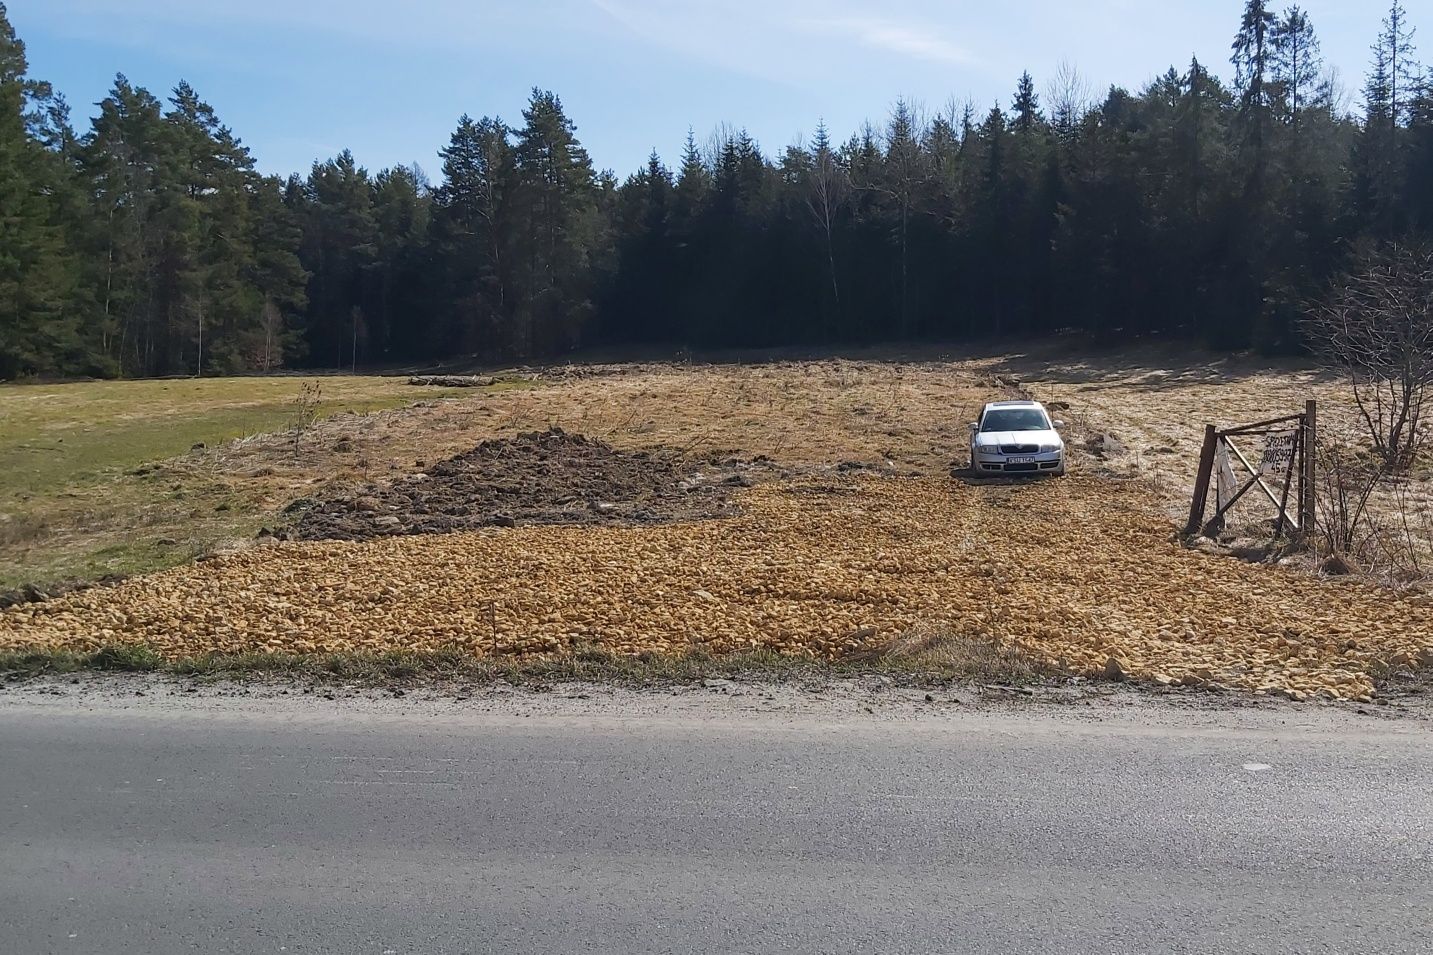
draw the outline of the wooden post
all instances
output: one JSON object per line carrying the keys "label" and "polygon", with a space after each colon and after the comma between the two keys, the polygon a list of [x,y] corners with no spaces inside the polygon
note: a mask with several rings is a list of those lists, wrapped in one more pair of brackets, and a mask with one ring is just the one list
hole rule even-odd
{"label": "wooden post", "polygon": [[1203,523],[1208,493],[1218,440],[1216,428],[1212,424],[1206,426],[1189,518],[1184,532],[1186,536],[1193,536],[1199,532]]}
{"label": "wooden post", "polygon": [[[1302,460],[1303,435],[1301,430],[1295,434],[1294,443],[1284,477],[1283,488],[1279,505],[1279,512],[1275,529],[1276,541],[1283,533],[1286,523],[1289,523],[1287,512],[1288,499],[1295,482],[1295,468]],[[1299,514],[1298,520],[1301,526],[1294,529],[1298,532],[1302,525],[1303,515]],[[1299,481],[1300,489],[1302,486],[1302,477]]]}
{"label": "wooden post", "polygon": [[1311,399],[1306,402],[1306,410],[1303,418],[1301,438],[1303,465],[1301,479],[1300,531],[1306,545],[1312,544],[1315,530],[1317,493],[1316,476],[1317,454],[1317,401]]}

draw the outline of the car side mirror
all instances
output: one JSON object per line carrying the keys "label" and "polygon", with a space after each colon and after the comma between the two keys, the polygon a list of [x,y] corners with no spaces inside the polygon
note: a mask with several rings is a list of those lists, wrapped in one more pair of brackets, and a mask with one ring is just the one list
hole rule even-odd
{"label": "car side mirror", "polygon": [[980,423],[972,421],[973,422],[969,422],[969,429],[973,432],[977,430]]}
{"label": "car side mirror", "polygon": [[1063,430],[1065,427],[1065,423],[1061,420],[1055,420],[1053,423],[1053,428],[1056,430]]}

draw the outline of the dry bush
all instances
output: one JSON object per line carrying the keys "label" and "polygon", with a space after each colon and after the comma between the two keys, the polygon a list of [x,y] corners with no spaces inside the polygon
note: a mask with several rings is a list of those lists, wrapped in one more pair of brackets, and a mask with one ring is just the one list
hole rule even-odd
{"label": "dry bush", "polygon": [[1425,579],[1433,573],[1433,511],[1415,501],[1405,480],[1398,480],[1392,484],[1390,497],[1392,506],[1386,529],[1387,552],[1390,558],[1410,575]]}
{"label": "dry bush", "polygon": [[48,521],[42,516],[30,514],[21,514],[5,519],[0,519],[0,547],[8,547],[21,545],[33,542],[42,538],[47,534],[50,528]]}
{"label": "dry bush", "polygon": [[1339,280],[1326,301],[1310,309],[1303,328],[1314,352],[1330,367],[1346,377],[1353,398],[1376,453],[1390,473],[1410,470],[1433,431],[1429,419],[1433,412],[1433,248],[1397,246],[1366,255],[1354,269]]}
{"label": "dry bush", "polygon": [[1318,448],[1317,529],[1319,553],[1332,560],[1328,565],[1344,572],[1356,568],[1369,574],[1404,581],[1428,577],[1433,568],[1433,513],[1414,498],[1407,478],[1391,473],[1388,463],[1379,454],[1344,443],[1326,441]]}
{"label": "dry bush", "polygon": [[300,456],[302,439],[319,419],[323,399],[321,384],[315,381],[307,381],[300,385],[299,394],[295,397],[293,414],[289,430],[292,437],[293,457],[296,462]]}
{"label": "dry bush", "polygon": [[1317,528],[1321,553],[1351,557],[1361,562],[1368,554],[1377,529],[1368,505],[1384,469],[1348,445],[1326,441],[1318,446]]}

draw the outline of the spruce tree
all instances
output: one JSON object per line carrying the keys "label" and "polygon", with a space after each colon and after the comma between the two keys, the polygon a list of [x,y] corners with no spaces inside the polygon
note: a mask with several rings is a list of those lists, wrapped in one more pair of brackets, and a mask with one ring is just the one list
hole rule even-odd
{"label": "spruce tree", "polygon": [[1036,127],[1044,121],[1039,108],[1039,98],[1034,89],[1033,81],[1029,72],[1025,71],[1021,75],[1012,107],[1013,123],[1015,130],[1021,133],[1029,133],[1034,131]]}
{"label": "spruce tree", "polygon": [[1400,0],[1394,0],[1373,49],[1373,59],[1364,90],[1365,116],[1355,158],[1355,193],[1364,218],[1381,238],[1391,239],[1401,231],[1405,221],[1403,163],[1404,127],[1417,86],[1417,70],[1413,40],[1414,33]]}
{"label": "spruce tree", "polygon": [[1407,185],[1406,202],[1410,224],[1426,234],[1433,234],[1433,68],[1430,68],[1409,108],[1407,171],[1405,178]]}
{"label": "spruce tree", "polygon": [[1250,180],[1256,188],[1262,188],[1262,177],[1267,165],[1267,151],[1272,115],[1272,100],[1270,80],[1273,64],[1273,35],[1277,17],[1267,8],[1266,0],[1247,0],[1240,27],[1233,42],[1231,61],[1236,70],[1235,87],[1238,94],[1238,116],[1241,139],[1249,162]]}
{"label": "spruce tree", "polygon": [[1329,93],[1326,84],[1322,83],[1323,64],[1319,42],[1307,13],[1295,4],[1287,9],[1274,25],[1270,38],[1273,48],[1271,76],[1285,121],[1297,132],[1303,112],[1311,106],[1327,105]]}
{"label": "spruce tree", "polygon": [[896,251],[897,273],[895,292],[898,319],[894,332],[899,339],[909,336],[912,330],[913,316],[910,237],[916,205],[928,181],[928,162],[921,144],[925,134],[914,111],[906,101],[899,99],[886,128],[884,163],[879,181],[881,193],[886,199]]}

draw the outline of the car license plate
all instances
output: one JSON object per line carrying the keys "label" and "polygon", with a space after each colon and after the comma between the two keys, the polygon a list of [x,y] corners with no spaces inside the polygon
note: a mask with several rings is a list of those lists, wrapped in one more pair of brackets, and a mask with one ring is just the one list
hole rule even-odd
{"label": "car license plate", "polygon": [[1036,462],[1034,457],[1025,456],[1023,457],[1013,457],[1007,458],[1007,463],[1014,464],[1032,464]]}

